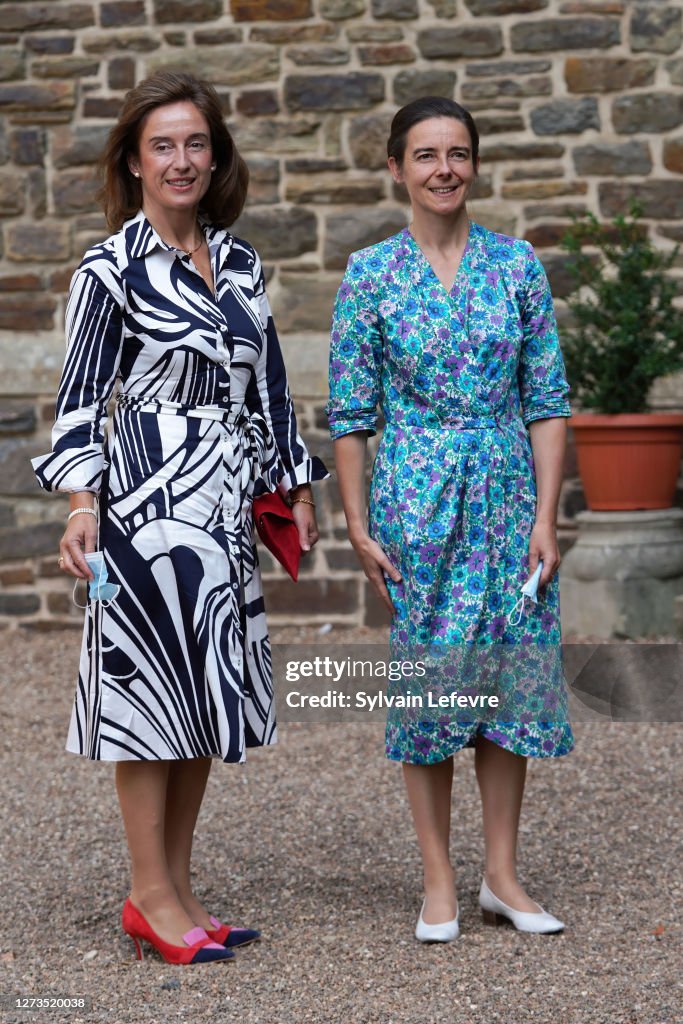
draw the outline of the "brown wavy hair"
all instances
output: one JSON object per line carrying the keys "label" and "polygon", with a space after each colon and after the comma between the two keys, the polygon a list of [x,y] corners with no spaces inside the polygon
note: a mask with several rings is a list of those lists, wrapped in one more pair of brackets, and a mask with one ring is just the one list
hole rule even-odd
{"label": "brown wavy hair", "polygon": [[149,113],[160,106],[185,101],[193,103],[206,119],[209,125],[213,159],[216,165],[209,188],[201,200],[200,213],[217,227],[229,227],[239,216],[246,201],[249,173],[224,122],[220,101],[215,89],[208,83],[184,72],[169,70],[159,70],[142,81],[126,94],[118,122],[111,130],[100,163],[103,182],[98,194],[110,230],[118,231],[124,222],[135,215],[142,205],[142,187],[140,181],[132,175],[128,165],[129,156],[137,153],[143,123]]}

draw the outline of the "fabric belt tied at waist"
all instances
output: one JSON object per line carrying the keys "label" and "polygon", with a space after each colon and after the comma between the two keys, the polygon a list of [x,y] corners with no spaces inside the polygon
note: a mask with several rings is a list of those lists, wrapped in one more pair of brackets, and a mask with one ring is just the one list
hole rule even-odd
{"label": "fabric belt tied at waist", "polygon": [[191,417],[196,418],[209,419],[224,423],[238,423],[242,420],[246,421],[251,418],[243,403],[233,402],[222,407],[214,406],[191,406],[166,400],[138,396],[121,393],[117,396],[117,403],[122,409]]}

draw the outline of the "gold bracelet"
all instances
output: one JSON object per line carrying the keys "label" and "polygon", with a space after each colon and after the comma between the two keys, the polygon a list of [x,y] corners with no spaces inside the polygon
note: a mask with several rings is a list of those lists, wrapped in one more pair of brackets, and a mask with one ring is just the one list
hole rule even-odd
{"label": "gold bracelet", "polygon": [[305,498],[295,498],[297,497],[291,499],[291,504],[298,503],[304,503],[315,507],[316,503],[313,500]]}

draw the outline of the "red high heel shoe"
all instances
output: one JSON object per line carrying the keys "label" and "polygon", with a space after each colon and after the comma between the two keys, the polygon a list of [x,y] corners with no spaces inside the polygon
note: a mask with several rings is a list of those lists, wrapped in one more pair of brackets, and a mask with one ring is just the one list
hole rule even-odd
{"label": "red high heel shoe", "polygon": [[145,940],[156,949],[168,964],[192,964],[226,960],[235,957],[233,952],[212,940],[204,929],[197,927],[190,930],[182,937],[187,946],[176,946],[165,941],[156,934],[139,910],[127,899],[123,907],[122,918],[123,929],[135,942],[137,960],[144,959],[140,940]]}
{"label": "red high heel shoe", "polygon": [[245,945],[260,939],[261,935],[260,931],[254,929],[240,928],[224,925],[215,917],[211,915],[210,919],[213,927],[205,930],[210,939],[221,944],[225,947],[235,947]]}

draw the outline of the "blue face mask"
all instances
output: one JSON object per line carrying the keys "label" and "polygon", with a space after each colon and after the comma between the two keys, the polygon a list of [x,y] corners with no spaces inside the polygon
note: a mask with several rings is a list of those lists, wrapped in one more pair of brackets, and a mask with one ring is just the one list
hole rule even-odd
{"label": "blue face mask", "polygon": [[[94,575],[93,580],[89,581],[88,595],[90,600],[101,601],[105,607],[117,598],[121,586],[108,582],[108,574],[103,553],[98,551],[83,554]],[[79,605],[75,598],[76,587],[74,587],[74,602],[80,607],[88,607]]]}
{"label": "blue face mask", "polygon": [[521,596],[509,614],[508,619],[510,625],[514,626],[518,625],[521,620],[524,610],[525,598],[529,598],[534,604],[538,603],[537,591],[539,582],[543,568],[543,561],[540,560],[536,569],[526,582],[521,589]]}

